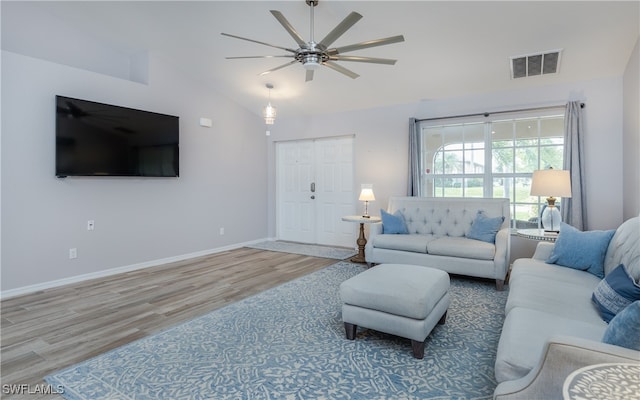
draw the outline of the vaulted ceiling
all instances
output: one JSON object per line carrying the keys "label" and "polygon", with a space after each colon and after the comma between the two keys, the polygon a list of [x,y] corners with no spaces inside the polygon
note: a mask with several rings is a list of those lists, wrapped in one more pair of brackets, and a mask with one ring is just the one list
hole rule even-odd
{"label": "vaulted ceiling", "polygon": [[[327,68],[317,70],[313,81],[306,83],[303,66],[296,64],[263,76],[258,74],[288,61],[280,58],[226,60],[226,56],[278,55],[286,52],[258,44],[222,36],[224,32],[294,49],[298,46],[269,11],[278,9],[307,41],[310,33],[310,12],[304,0],[289,1],[225,1],[55,2],[2,2],[2,49],[89,69],[92,64],[122,57],[129,60],[146,53],[170,63],[194,79],[259,114],[268,94],[265,84],[272,83],[271,98],[281,117],[319,114],[413,103],[422,101],[621,76],[639,35],[640,10],[638,1],[572,1],[494,2],[472,1],[320,1],[314,11],[316,42],[354,10],[364,17],[334,43],[338,46],[402,34],[406,42],[356,51],[348,54],[397,59],[395,66],[345,62],[340,64],[361,75],[355,80]],[[518,79],[510,79],[510,57],[562,48],[559,73]],[[91,51],[80,51],[82,46],[91,45]]]}

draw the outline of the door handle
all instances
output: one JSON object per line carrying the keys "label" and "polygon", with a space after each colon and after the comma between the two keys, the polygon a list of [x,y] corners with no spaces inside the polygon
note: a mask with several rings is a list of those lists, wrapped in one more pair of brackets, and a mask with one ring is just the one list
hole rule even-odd
{"label": "door handle", "polygon": [[315,195],[313,195],[309,198],[314,199],[315,199]]}
{"label": "door handle", "polygon": [[310,185],[310,190],[312,193],[315,192],[316,188],[315,182],[312,182]]}

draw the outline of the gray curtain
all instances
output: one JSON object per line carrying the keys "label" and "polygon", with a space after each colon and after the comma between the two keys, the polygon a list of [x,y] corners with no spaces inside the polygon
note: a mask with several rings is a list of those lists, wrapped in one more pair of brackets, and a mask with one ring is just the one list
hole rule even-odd
{"label": "gray curtain", "polygon": [[420,145],[419,122],[414,118],[410,118],[409,123],[409,152],[408,157],[409,161],[408,170],[408,177],[407,196],[421,196],[421,175],[422,167],[421,169]]}
{"label": "gray curtain", "polygon": [[583,140],[584,136],[583,130],[584,122],[582,104],[578,101],[568,102],[565,111],[564,154],[564,164],[563,169],[570,171],[572,198],[563,198],[561,205],[562,217],[563,221],[581,230],[587,230],[586,198],[585,185]]}

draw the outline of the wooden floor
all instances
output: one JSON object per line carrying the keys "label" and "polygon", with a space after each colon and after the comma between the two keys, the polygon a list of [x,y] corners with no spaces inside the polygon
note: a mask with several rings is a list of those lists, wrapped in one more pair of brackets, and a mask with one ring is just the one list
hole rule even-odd
{"label": "wooden floor", "polygon": [[37,392],[44,384],[43,378],[53,372],[206,313],[285,282],[336,263],[337,260],[244,248],[212,255],[116,275],[7,299],[1,302],[1,366],[2,398],[61,399],[58,395],[9,395],[7,385],[27,385],[30,392]]}

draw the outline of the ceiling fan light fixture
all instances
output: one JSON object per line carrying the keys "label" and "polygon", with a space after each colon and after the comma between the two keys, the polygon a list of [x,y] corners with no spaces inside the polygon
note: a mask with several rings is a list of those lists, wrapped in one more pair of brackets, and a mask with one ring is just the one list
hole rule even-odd
{"label": "ceiling fan light fixture", "polygon": [[307,70],[315,70],[321,67],[319,56],[315,55],[308,55],[304,57],[303,67]]}

